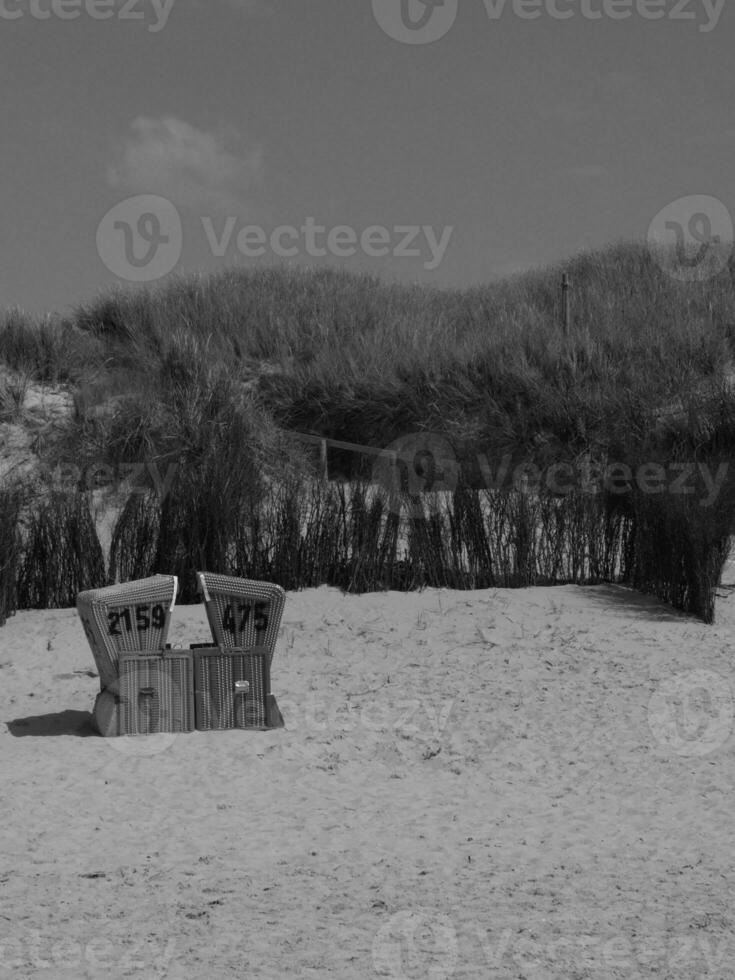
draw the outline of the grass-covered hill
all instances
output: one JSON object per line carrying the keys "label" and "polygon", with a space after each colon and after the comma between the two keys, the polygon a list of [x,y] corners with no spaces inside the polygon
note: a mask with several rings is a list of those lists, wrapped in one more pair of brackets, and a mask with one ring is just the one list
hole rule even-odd
{"label": "grass-covered hill", "polygon": [[[74,400],[68,423],[38,448],[48,471],[70,461],[82,472],[102,467],[115,474],[135,463],[175,468],[169,489],[131,494],[116,529],[109,565],[95,556],[91,580],[179,569],[187,583],[196,562],[241,574],[279,578],[290,588],[327,581],[349,588],[404,587],[425,583],[466,586],[619,578],[711,620],[714,590],[729,537],[733,496],[728,465],[735,439],[735,403],[730,387],[735,341],[735,261],[713,278],[686,284],[667,274],[644,245],[622,244],[487,286],[455,291],[397,285],[336,270],[237,270],[170,281],[160,288],[111,291],[72,312],[35,321],[16,309],[0,314],[0,359],[10,379],[0,386],[0,421],[22,418],[24,384],[63,384]],[[353,486],[318,484],[307,449],[287,434],[290,429],[374,447],[411,445],[411,434],[426,433],[448,449],[457,467],[450,500],[415,494],[405,508]],[[25,480],[18,506],[24,516],[9,592],[21,603],[66,601],[88,572],[65,573],[62,560],[52,588],[28,563],[42,521],[86,519],[83,480],[76,501],[43,492],[42,482]],[[488,485],[488,473],[503,459],[539,475],[562,463],[577,468],[566,492],[552,492],[543,480],[524,493],[516,481]],[[354,481],[370,474],[375,458],[344,452],[329,455],[332,472]],[[571,323],[568,333],[561,327],[561,271],[571,279]],[[611,463],[648,477],[610,486],[605,477]],[[580,460],[598,476],[595,494],[579,486]]]}

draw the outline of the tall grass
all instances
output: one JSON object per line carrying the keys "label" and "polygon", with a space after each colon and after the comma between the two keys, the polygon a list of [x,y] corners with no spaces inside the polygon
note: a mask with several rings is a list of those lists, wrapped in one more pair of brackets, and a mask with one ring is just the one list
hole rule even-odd
{"label": "tall grass", "polygon": [[699,616],[706,622],[713,622],[715,595],[730,548],[731,536],[735,528],[735,474],[732,463],[735,446],[735,400],[728,385],[714,385],[708,389],[688,393],[681,401],[681,410],[653,431],[645,444],[645,461],[663,468],[667,465],[681,475],[691,474],[680,492],[646,494],[637,489],[626,503],[627,512],[633,514],[634,536],[631,561],[626,578],[635,588],[656,594],[676,607]]}
{"label": "tall grass", "polygon": [[[136,496],[129,500],[113,533],[109,574],[111,578],[126,578],[133,568],[145,567],[179,575],[182,599],[196,595],[196,570],[215,570],[230,564],[244,520],[261,508],[264,500],[275,492],[279,482],[296,480],[306,474],[309,466],[298,445],[292,445],[251,397],[225,372],[185,360],[179,373],[169,370],[166,384],[162,381],[161,397],[167,422],[165,431],[147,431],[151,449],[176,462],[172,482],[156,510],[150,498]],[[157,531],[157,544],[155,552],[145,539]]]}
{"label": "tall grass", "polygon": [[[604,501],[585,493],[561,499],[511,489],[493,493],[465,487],[431,501],[404,494],[399,510],[394,496],[378,488],[354,484],[325,484],[314,481],[284,485],[280,491],[246,503],[223,540],[212,535],[212,517],[217,499],[202,483],[196,501],[173,496],[162,503],[154,494],[130,497],[114,531],[117,567],[140,577],[165,569],[183,577],[182,601],[197,601],[194,571],[210,569],[233,575],[277,582],[289,590],[328,584],[353,592],[433,586],[468,589],[616,580],[622,576],[624,547],[632,526],[604,508]],[[182,518],[173,531],[166,527],[164,515],[171,510]],[[123,542],[146,542],[145,546],[131,552]],[[125,566],[120,555],[133,553],[135,560]]]}
{"label": "tall grass", "polygon": [[[708,281],[684,284],[667,275],[644,245],[623,244],[483,287],[453,291],[401,286],[338,271],[227,270],[217,275],[179,278],[152,290],[114,290],[77,309],[73,316],[47,330],[15,319],[0,332],[0,359],[28,362],[35,373],[70,377],[70,352],[80,336],[88,339],[99,377],[77,397],[77,418],[63,450],[81,462],[147,462],[176,467],[174,482],[160,501],[152,491],[127,503],[114,537],[108,576],[126,578],[142,569],[179,572],[188,597],[196,566],[273,576],[296,587],[325,580],[351,588],[439,583],[456,587],[620,578],[709,620],[717,570],[729,536],[735,499],[729,488],[707,507],[631,491],[623,499],[599,489],[594,501],[576,490],[565,497],[523,493],[511,486],[487,486],[487,462],[548,466],[586,456],[595,461],[729,464],[735,445],[732,390],[724,383],[735,357],[735,264]],[[389,501],[369,495],[359,481],[369,479],[374,457],[335,452],[330,459],[331,474],[357,482],[348,492],[315,486],[310,464],[278,429],[297,429],[370,446],[385,446],[410,433],[436,433],[446,440],[458,462],[460,483],[449,510],[421,496],[409,504],[410,521],[399,528]],[[559,290],[562,267],[572,279],[572,321],[568,336],[560,329]]]}
{"label": "tall grass", "polygon": [[22,556],[17,572],[17,603],[19,609],[65,608],[73,606],[80,591],[105,586],[106,578],[103,555],[92,514],[88,495],[77,491],[58,491],[36,500],[30,508],[24,523]]}
{"label": "tall grass", "polygon": [[16,371],[24,373],[38,381],[51,383],[76,382],[86,374],[99,370],[103,363],[103,345],[74,324],[53,316],[35,318],[15,307],[0,314],[0,362]]}
{"label": "tall grass", "polygon": [[17,423],[22,420],[23,408],[29,383],[27,375],[20,374],[14,377],[0,378],[0,423]]}
{"label": "tall grass", "polygon": [[2,485],[0,489],[0,626],[4,624],[8,616],[13,614],[17,607],[16,579],[20,552],[19,520],[23,501],[22,491],[17,487]]}
{"label": "tall grass", "polygon": [[[646,247],[628,244],[576,257],[563,265],[571,276],[573,312],[571,334],[566,338],[559,327],[560,266],[465,291],[448,291],[385,284],[374,278],[333,271],[235,270],[177,280],[151,291],[115,291],[78,310],[73,324],[102,343],[112,365],[148,382],[184,369],[198,358],[225,365],[241,381],[257,376],[264,404],[280,425],[368,444],[385,444],[413,429],[437,430],[450,436],[459,449],[480,447],[492,453],[522,449],[535,437],[577,451],[596,441],[630,441],[640,410],[660,405],[683,388],[718,374],[731,355],[735,336],[735,302],[729,273],[703,283],[682,284],[664,274]],[[264,374],[264,361],[277,369]]]}

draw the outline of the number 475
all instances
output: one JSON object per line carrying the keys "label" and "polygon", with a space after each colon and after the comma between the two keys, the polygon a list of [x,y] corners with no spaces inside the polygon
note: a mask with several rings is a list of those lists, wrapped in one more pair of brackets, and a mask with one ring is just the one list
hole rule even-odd
{"label": "number 475", "polygon": [[223,613],[223,626],[225,630],[235,633],[243,633],[252,613],[254,613],[253,620],[253,625],[257,633],[266,630],[268,626],[268,615],[270,604],[266,602],[256,602],[252,604],[244,602],[238,605],[237,617],[231,603],[226,604]]}

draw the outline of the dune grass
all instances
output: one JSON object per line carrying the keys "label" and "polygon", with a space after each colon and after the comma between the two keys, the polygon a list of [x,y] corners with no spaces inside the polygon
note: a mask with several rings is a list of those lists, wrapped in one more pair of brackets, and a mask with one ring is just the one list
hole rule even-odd
{"label": "dune grass", "polygon": [[100,369],[104,363],[103,345],[73,324],[55,315],[35,319],[16,307],[0,313],[0,363],[41,382],[52,383],[76,382]]}
{"label": "dune grass", "polygon": [[[281,369],[265,377],[260,391],[279,424],[369,444],[390,440],[416,426],[449,433],[461,442],[483,438],[494,451],[541,432],[565,442],[608,436],[622,408],[628,416],[645,406],[656,406],[689,385],[716,374],[730,355],[735,328],[731,280],[726,274],[704,283],[682,284],[666,276],[645,247],[629,245],[581,256],[563,265],[571,276],[573,313],[569,338],[559,329],[559,267],[479,288],[455,292],[387,285],[373,278],[328,270],[235,272],[178,281],[156,290],[115,292],[78,311],[74,325],[103,341],[116,364],[144,378],[200,356],[226,362],[237,378],[255,375],[264,360]],[[629,431],[627,417],[619,422],[620,435]]]}
{"label": "dune grass", "polygon": [[17,607],[17,595],[16,586],[18,566],[21,552],[21,544],[18,527],[22,503],[22,492],[17,488],[8,486],[0,489],[0,627],[6,622],[7,617],[15,612]]}
{"label": "dune grass", "polygon": [[[714,589],[729,541],[735,495],[729,465],[735,442],[735,405],[729,383],[735,340],[734,264],[706,282],[682,283],[666,274],[645,245],[622,244],[486,286],[457,291],[395,285],[335,270],[238,270],[174,279],[157,288],[114,290],[78,307],[71,317],[35,323],[11,310],[0,323],[0,360],[41,380],[68,380],[76,386],[74,423],[54,451],[83,467],[151,462],[176,474],[163,496],[151,487],[130,497],[116,531],[108,576],[131,577],[142,569],[180,572],[188,596],[195,565],[278,579],[289,588],[326,581],[355,589],[444,583],[459,588],[552,581],[622,580],[711,621]],[[349,490],[320,487],[306,453],[284,428],[381,448],[413,433],[431,433],[449,447],[458,469],[454,495],[443,511],[431,511],[429,499],[410,502],[401,532],[389,504],[363,492],[376,459],[345,451],[330,454],[331,475],[355,483]],[[516,479],[489,487],[488,476],[502,461],[546,471],[559,463],[578,468],[584,458],[598,474],[593,484],[560,495],[542,486],[523,493]],[[611,462],[631,469],[693,467],[691,487],[683,497],[670,486],[651,494],[633,483],[625,493],[613,491],[599,473]],[[561,270],[570,276],[572,311],[569,334],[560,327]],[[714,498],[697,466],[727,469]]]}
{"label": "dune grass", "polygon": [[23,543],[17,571],[17,605],[21,609],[67,608],[75,604],[77,594],[81,591],[106,585],[104,559],[91,511],[89,495],[78,491],[59,491],[37,498],[28,511],[22,537]]}

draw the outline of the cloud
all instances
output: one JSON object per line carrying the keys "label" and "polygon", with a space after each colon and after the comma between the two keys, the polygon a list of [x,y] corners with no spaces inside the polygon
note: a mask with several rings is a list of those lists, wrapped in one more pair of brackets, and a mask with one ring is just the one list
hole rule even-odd
{"label": "cloud", "polygon": [[[262,150],[256,145],[248,145],[236,134],[228,131],[226,139],[201,130],[173,116],[156,119],[141,116],[133,120],[117,164],[109,168],[107,176],[110,186],[132,192],[159,194],[168,198],[178,207],[241,213],[245,211],[254,186],[262,173]],[[237,144],[230,150],[225,144]]]}

